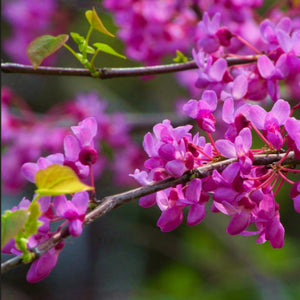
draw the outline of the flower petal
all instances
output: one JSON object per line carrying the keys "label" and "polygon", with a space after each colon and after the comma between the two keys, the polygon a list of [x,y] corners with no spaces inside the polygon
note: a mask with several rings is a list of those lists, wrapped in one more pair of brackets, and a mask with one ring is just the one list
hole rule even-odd
{"label": "flower petal", "polygon": [[164,232],[168,232],[173,230],[178,227],[181,223],[183,219],[183,213],[181,208],[175,206],[164,211],[162,213],[160,217],[157,222],[157,226],[160,227],[161,231]]}
{"label": "flower petal", "polygon": [[189,210],[187,218],[187,223],[189,226],[193,226],[199,224],[204,218],[206,213],[205,210],[205,205],[197,204],[196,205],[192,205]]}

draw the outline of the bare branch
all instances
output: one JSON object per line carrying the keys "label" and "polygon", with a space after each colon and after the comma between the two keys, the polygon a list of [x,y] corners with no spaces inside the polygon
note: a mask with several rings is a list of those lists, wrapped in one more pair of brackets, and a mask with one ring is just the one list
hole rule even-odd
{"label": "bare branch", "polygon": [[[100,79],[105,79],[123,77],[133,77],[138,76],[153,75],[176,72],[184,71],[199,68],[194,60],[184,63],[180,63],[164,65],[148,66],[143,67],[123,68],[101,68],[97,69]],[[50,75],[73,76],[92,76],[89,70],[82,68],[71,68],[53,67],[49,67],[41,66],[34,70],[32,66],[28,65],[24,65],[15,63],[1,63],[1,71],[7,73],[22,73],[31,74]],[[246,64],[254,62],[257,60],[257,56],[249,56],[242,58],[238,58],[230,57],[226,59],[229,66],[236,65]]]}
{"label": "bare branch", "polygon": [[[178,178],[169,178],[147,186],[143,186],[129,191],[114,195],[105,197],[97,202],[100,204],[93,210],[88,213],[85,218],[84,225],[88,225],[117,207],[127,203],[128,202],[173,186],[189,182],[192,178],[204,178],[211,175],[214,170],[222,171],[227,166],[238,160],[236,159],[229,159],[205,165],[185,173],[185,174]],[[31,250],[34,255],[34,260],[36,259],[53,247],[61,241],[70,235],[67,226],[55,234],[48,240],[40,244]],[[279,153],[281,154],[258,155],[254,155],[253,165],[269,165],[277,162],[284,157],[286,153]],[[4,273],[22,263],[22,258],[19,256],[8,260],[1,264],[1,273]],[[290,164],[295,165],[300,164],[300,160],[296,159],[295,158],[294,152],[290,152],[283,162],[285,164]]]}

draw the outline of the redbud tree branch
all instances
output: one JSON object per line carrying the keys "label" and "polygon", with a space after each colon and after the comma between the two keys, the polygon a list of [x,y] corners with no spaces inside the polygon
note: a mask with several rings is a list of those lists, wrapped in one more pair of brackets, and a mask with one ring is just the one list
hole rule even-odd
{"label": "redbud tree branch", "polygon": [[[147,66],[142,67],[122,68],[101,68],[97,69],[100,79],[105,79],[123,77],[129,77],[150,75],[154,75],[166,73],[170,73],[199,68],[194,60],[184,63],[179,63],[163,65]],[[73,76],[88,76],[93,77],[88,69],[80,68],[47,67],[41,66],[34,70],[32,66],[28,65],[24,65],[15,63],[1,63],[1,71],[7,73],[20,73],[33,74],[50,75]],[[257,61],[257,56],[250,55],[252,56],[246,56],[242,58],[228,57],[226,59],[228,66],[246,64],[251,63]]]}
{"label": "redbud tree branch", "polygon": [[[188,182],[194,178],[204,178],[210,176],[214,170],[222,171],[227,166],[238,160],[236,159],[227,159],[225,160],[208,164],[187,172],[178,178],[169,178],[147,186],[143,186],[129,191],[105,197],[102,199],[97,201],[98,204],[96,208],[86,214],[84,225],[88,225],[109,212],[115,208],[125,204],[128,202],[139,198],[165,189],[179,184],[183,184]],[[31,251],[34,255],[33,261],[36,259],[70,235],[67,227],[65,227],[56,233],[48,240],[31,249]],[[253,165],[262,165],[269,166],[277,162],[284,157],[286,153],[281,153],[279,154],[257,155],[254,156]],[[1,264],[1,273],[4,273],[22,263],[21,255],[8,260]],[[282,163],[283,164],[295,165],[300,164],[300,160],[296,159],[295,158],[294,152],[290,152]]]}

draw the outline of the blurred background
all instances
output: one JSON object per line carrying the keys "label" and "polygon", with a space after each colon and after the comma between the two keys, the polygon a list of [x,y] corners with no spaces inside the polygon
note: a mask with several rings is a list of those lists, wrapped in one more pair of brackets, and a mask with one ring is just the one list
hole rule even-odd
{"label": "blurred background", "polygon": [[[194,228],[183,224],[171,233],[162,233],[156,225],[160,212],[157,207],[145,209],[138,206],[137,200],[116,209],[85,228],[83,234],[77,238],[68,238],[55,268],[47,278],[37,284],[30,284],[25,279],[28,266],[20,266],[2,275],[2,297],[7,300],[20,299],[44,300],[57,299],[90,299],[135,300],[144,299],[167,300],[226,299],[260,299],[285,300],[300,299],[300,256],[299,215],[294,211],[289,194],[289,188],[288,184],[281,189],[277,199],[280,205],[281,221],[286,230],[285,243],[283,249],[273,249],[268,242],[261,245],[255,243],[256,237],[229,236],[226,232],[229,217],[219,214],[212,214],[208,209],[206,219]],[[189,98],[187,91],[179,85],[172,74],[161,75],[150,78],[126,78],[99,80],[91,78],[59,76],[46,76],[1,73],[1,85],[8,87],[25,100],[33,111],[41,114],[49,110],[53,105],[75,98],[78,93],[94,91],[108,103],[107,112],[112,113],[119,111],[125,114],[133,125],[132,136],[134,141],[141,144],[143,136],[152,129],[153,125],[167,117],[175,124],[185,124],[186,120],[174,112],[178,101]],[[85,10],[95,7],[103,22],[113,33],[117,32],[117,28],[109,12],[104,9],[100,1],[57,1],[58,5],[66,11],[69,18],[63,33],[74,31],[83,34],[87,31],[89,26],[84,17]],[[110,171],[103,173],[96,186],[98,198],[128,190],[130,186],[115,186]],[[124,60],[104,54],[99,56],[95,64],[102,67],[126,67],[143,65],[130,59]],[[2,212],[19,203],[23,196],[31,199],[34,188],[32,184],[18,194],[10,195],[2,192]],[[82,67],[65,49],[61,49],[56,59],[55,66]],[[122,42],[94,32],[91,39],[105,41],[120,53],[124,53],[124,47]],[[6,19],[2,17],[2,41],[12,35],[12,28]],[[2,62],[14,61],[2,49]],[[171,63],[173,57],[166,57],[164,62]],[[2,254],[2,262],[10,257]],[[2,8],[7,1],[2,1]]]}

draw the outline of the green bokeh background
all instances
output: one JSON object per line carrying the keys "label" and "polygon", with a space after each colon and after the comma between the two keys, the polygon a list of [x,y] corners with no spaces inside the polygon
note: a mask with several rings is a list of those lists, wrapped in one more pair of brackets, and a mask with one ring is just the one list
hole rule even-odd
{"label": "green bokeh background", "polygon": [[[229,217],[207,211],[207,217],[199,226],[191,227],[184,224],[171,233],[162,233],[155,224],[160,214],[158,207],[146,209],[139,207],[136,200],[115,210],[87,227],[79,238],[70,238],[66,240],[66,245],[59,258],[57,266],[46,279],[36,284],[28,284],[25,279],[28,266],[22,266],[8,272],[2,276],[2,299],[50,299],[73,299],[151,300],[238,299],[289,300],[300,299],[300,256],[299,215],[293,210],[292,201],[288,195],[290,186],[286,185],[281,190],[277,199],[280,205],[282,222],[286,230],[285,246],[281,249],[272,249],[269,243],[259,245],[255,243],[255,237],[229,236],[226,232]],[[153,118],[153,124],[147,129],[135,133],[134,139],[140,142],[147,131],[151,131],[153,125],[174,110],[175,101],[182,98],[188,99],[187,92],[179,86],[172,75],[161,75],[147,80],[139,78],[126,78],[103,80],[88,78],[43,76],[2,73],[2,85],[9,86],[26,101],[37,112],[41,113],[48,110],[54,104],[71,99],[79,92],[95,90],[109,102],[108,112],[120,111],[140,116],[151,113]],[[95,6],[104,23],[113,32],[117,32],[110,15],[101,8],[101,1],[60,1],[74,12],[75,19],[70,31],[84,34],[89,27],[83,16],[85,10]],[[116,193],[127,189],[114,186],[109,173],[105,174],[97,184],[98,197]],[[136,66],[140,64],[129,60],[124,61],[104,54],[96,62],[96,66],[111,67]],[[57,65],[64,66],[81,67],[65,49],[61,49]],[[122,53],[123,46],[120,41],[93,32],[92,38],[96,41],[106,42]],[[2,194],[2,211],[16,205],[25,193],[13,197]],[[9,27],[2,22],[2,39],[9,35]],[[33,187],[29,187],[25,192],[26,197],[31,198]],[[7,57],[2,53],[2,59],[7,62]],[[173,116],[172,122],[179,121]],[[171,58],[167,58],[165,62],[171,62]],[[3,255],[2,260],[8,259]]]}

